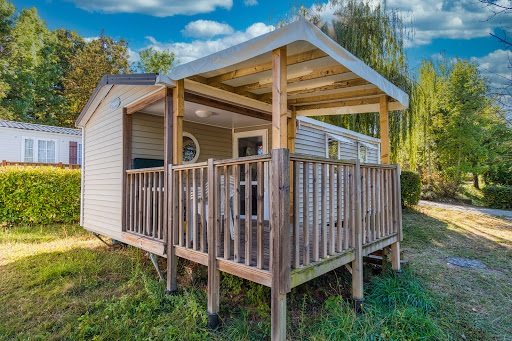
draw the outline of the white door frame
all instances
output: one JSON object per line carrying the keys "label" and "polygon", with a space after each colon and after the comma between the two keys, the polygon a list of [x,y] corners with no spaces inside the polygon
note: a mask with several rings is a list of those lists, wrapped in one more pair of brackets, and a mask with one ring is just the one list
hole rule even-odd
{"label": "white door frame", "polygon": [[[253,130],[241,132],[233,132],[233,158],[237,158],[239,157],[238,153],[239,149],[238,138],[262,136],[263,150],[263,154],[268,154],[268,129],[256,129],[258,130]],[[266,163],[264,166],[264,219],[269,220],[269,203],[268,180],[268,166]],[[241,215],[240,218],[245,218],[245,215]],[[257,218],[256,216],[252,216],[253,220]]]}

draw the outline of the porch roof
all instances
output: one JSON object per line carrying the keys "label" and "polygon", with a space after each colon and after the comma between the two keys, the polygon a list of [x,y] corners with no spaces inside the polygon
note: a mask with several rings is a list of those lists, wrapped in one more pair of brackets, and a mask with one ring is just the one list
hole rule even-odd
{"label": "porch roof", "polygon": [[389,110],[406,109],[409,104],[409,98],[407,94],[331,39],[313,24],[303,19],[248,41],[188,63],[176,66],[168,76],[173,80],[186,79],[266,103],[272,103],[272,50],[287,46],[288,109],[294,106],[298,116],[306,116],[371,112],[379,112],[379,98],[384,95],[389,96]]}

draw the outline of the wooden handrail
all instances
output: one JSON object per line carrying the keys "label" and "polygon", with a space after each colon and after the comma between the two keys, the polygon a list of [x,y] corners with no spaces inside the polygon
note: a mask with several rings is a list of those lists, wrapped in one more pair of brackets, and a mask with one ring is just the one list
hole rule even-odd
{"label": "wooden handrail", "polygon": [[65,169],[80,169],[82,165],[78,164],[66,164],[61,162],[57,163],[50,163],[28,162],[17,162],[2,160],[1,166],[5,167],[8,166],[20,166],[25,167],[23,166],[42,167],[49,167]]}

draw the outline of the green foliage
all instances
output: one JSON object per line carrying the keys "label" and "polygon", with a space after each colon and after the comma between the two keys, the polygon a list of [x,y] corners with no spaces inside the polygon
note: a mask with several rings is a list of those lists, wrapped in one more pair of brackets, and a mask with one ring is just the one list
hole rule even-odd
{"label": "green foliage", "polygon": [[413,205],[417,205],[421,197],[421,177],[419,173],[408,171],[402,171],[400,180],[401,182],[401,197],[402,205],[406,205],[410,206]]}
{"label": "green foliage", "polygon": [[104,74],[127,73],[131,71],[128,55],[127,43],[122,39],[118,41],[103,34],[97,39],[87,42],[75,32],[63,28],[52,31],[48,30],[46,23],[40,17],[36,8],[24,9],[17,13],[13,5],[5,0],[0,0],[0,119],[4,119],[53,125],[73,127],[76,118],[99,81]]}
{"label": "green foliage", "polygon": [[181,62],[175,58],[175,54],[169,50],[157,51],[152,47],[147,49],[146,49],[139,52],[140,60],[138,63],[138,69],[142,72],[149,73],[153,73],[168,74],[174,66],[175,66]]}
{"label": "green foliage", "polygon": [[512,209],[512,186],[487,186],[483,188],[484,200],[488,206],[493,208],[504,209]]}
{"label": "green foliage", "polygon": [[[401,13],[387,7],[385,2],[381,3],[362,0],[336,0],[323,4],[316,4],[312,6],[300,2],[293,4],[289,15],[278,20],[275,26],[280,26],[297,20],[301,17],[305,17],[320,28],[335,41],[382,75],[406,92],[409,92],[412,86],[409,76],[407,59],[404,48],[404,40],[410,36],[411,31],[406,29],[403,24],[404,18]],[[317,117],[322,121],[356,131],[357,132],[376,137],[380,136],[380,121],[378,113],[336,115]],[[410,112],[390,112],[389,120],[391,152],[391,160],[395,161],[397,157],[397,152],[407,135],[411,117]],[[332,13],[335,18],[329,21],[323,21],[322,14],[326,12]]]}
{"label": "green foliage", "polygon": [[69,223],[78,221],[80,212],[80,189],[81,183],[80,170],[70,170],[47,167],[0,167],[0,223],[23,223],[46,224],[61,222]]}
{"label": "green foliage", "polygon": [[484,174],[484,178],[486,183],[496,185],[505,185],[512,186],[512,162],[503,161],[490,165],[488,170]]}
{"label": "green foliage", "polygon": [[331,296],[325,303],[323,312],[317,319],[310,331],[312,339],[331,340],[399,340],[422,339],[445,339],[446,335],[443,327],[433,315],[437,309],[429,293],[423,287],[417,279],[407,272],[397,276],[390,274],[373,278],[365,296],[364,314],[356,315],[351,305],[340,296]]}

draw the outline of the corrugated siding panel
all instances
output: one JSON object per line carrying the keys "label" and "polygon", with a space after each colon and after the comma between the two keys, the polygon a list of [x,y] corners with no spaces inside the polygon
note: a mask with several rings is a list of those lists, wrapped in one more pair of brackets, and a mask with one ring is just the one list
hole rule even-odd
{"label": "corrugated siding panel", "polygon": [[[149,114],[138,113],[133,115],[133,128],[132,133],[133,137],[132,148],[132,158],[144,158],[163,159],[164,133],[164,121],[163,117]],[[198,140],[200,151],[199,157],[197,162],[207,161],[208,158],[225,159],[232,158],[232,133],[231,129],[215,127],[196,123],[188,121],[183,121],[183,131],[191,134]]]}
{"label": "corrugated siding panel", "polygon": [[[295,143],[295,152],[305,154],[322,157],[326,157],[326,146],[325,131],[310,125],[303,124],[297,131]],[[354,143],[340,143],[340,159],[356,159],[358,156],[357,139],[346,135],[342,136],[348,139],[354,141]],[[313,192],[312,169],[312,165],[310,165],[309,184],[310,201],[308,207],[309,211],[310,223],[312,223],[312,198]],[[378,148],[368,148],[368,162],[375,163],[379,163]],[[301,169],[300,176],[301,181],[299,185],[300,187],[299,195],[300,201],[300,220],[302,223],[303,205],[303,197],[302,193],[303,185],[303,175]],[[321,183],[321,169],[319,165],[318,172],[318,187]],[[321,193],[319,190],[319,207],[321,200]],[[337,175],[335,175],[334,185],[336,186]],[[329,206],[327,208],[327,214],[329,217]],[[319,208],[318,216],[320,220],[320,208]],[[330,185],[328,182],[327,191]],[[336,193],[333,198],[336,200]],[[329,205],[329,195],[327,203]],[[368,140],[364,143],[370,143]],[[327,169],[327,174],[330,172]]]}
{"label": "corrugated siding panel", "polygon": [[[156,87],[115,86],[103,101],[87,123],[85,127],[84,168],[84,219],[83,224],[85,228],[114,238],[119,237],[122,229],[121,209],[122,181],[123,170],[122,161],[123,138],[122,129],[122,107],[154,90]],[[117,97],[121,98],[121,105],[116,109],[110,110],[110,102]]]}

